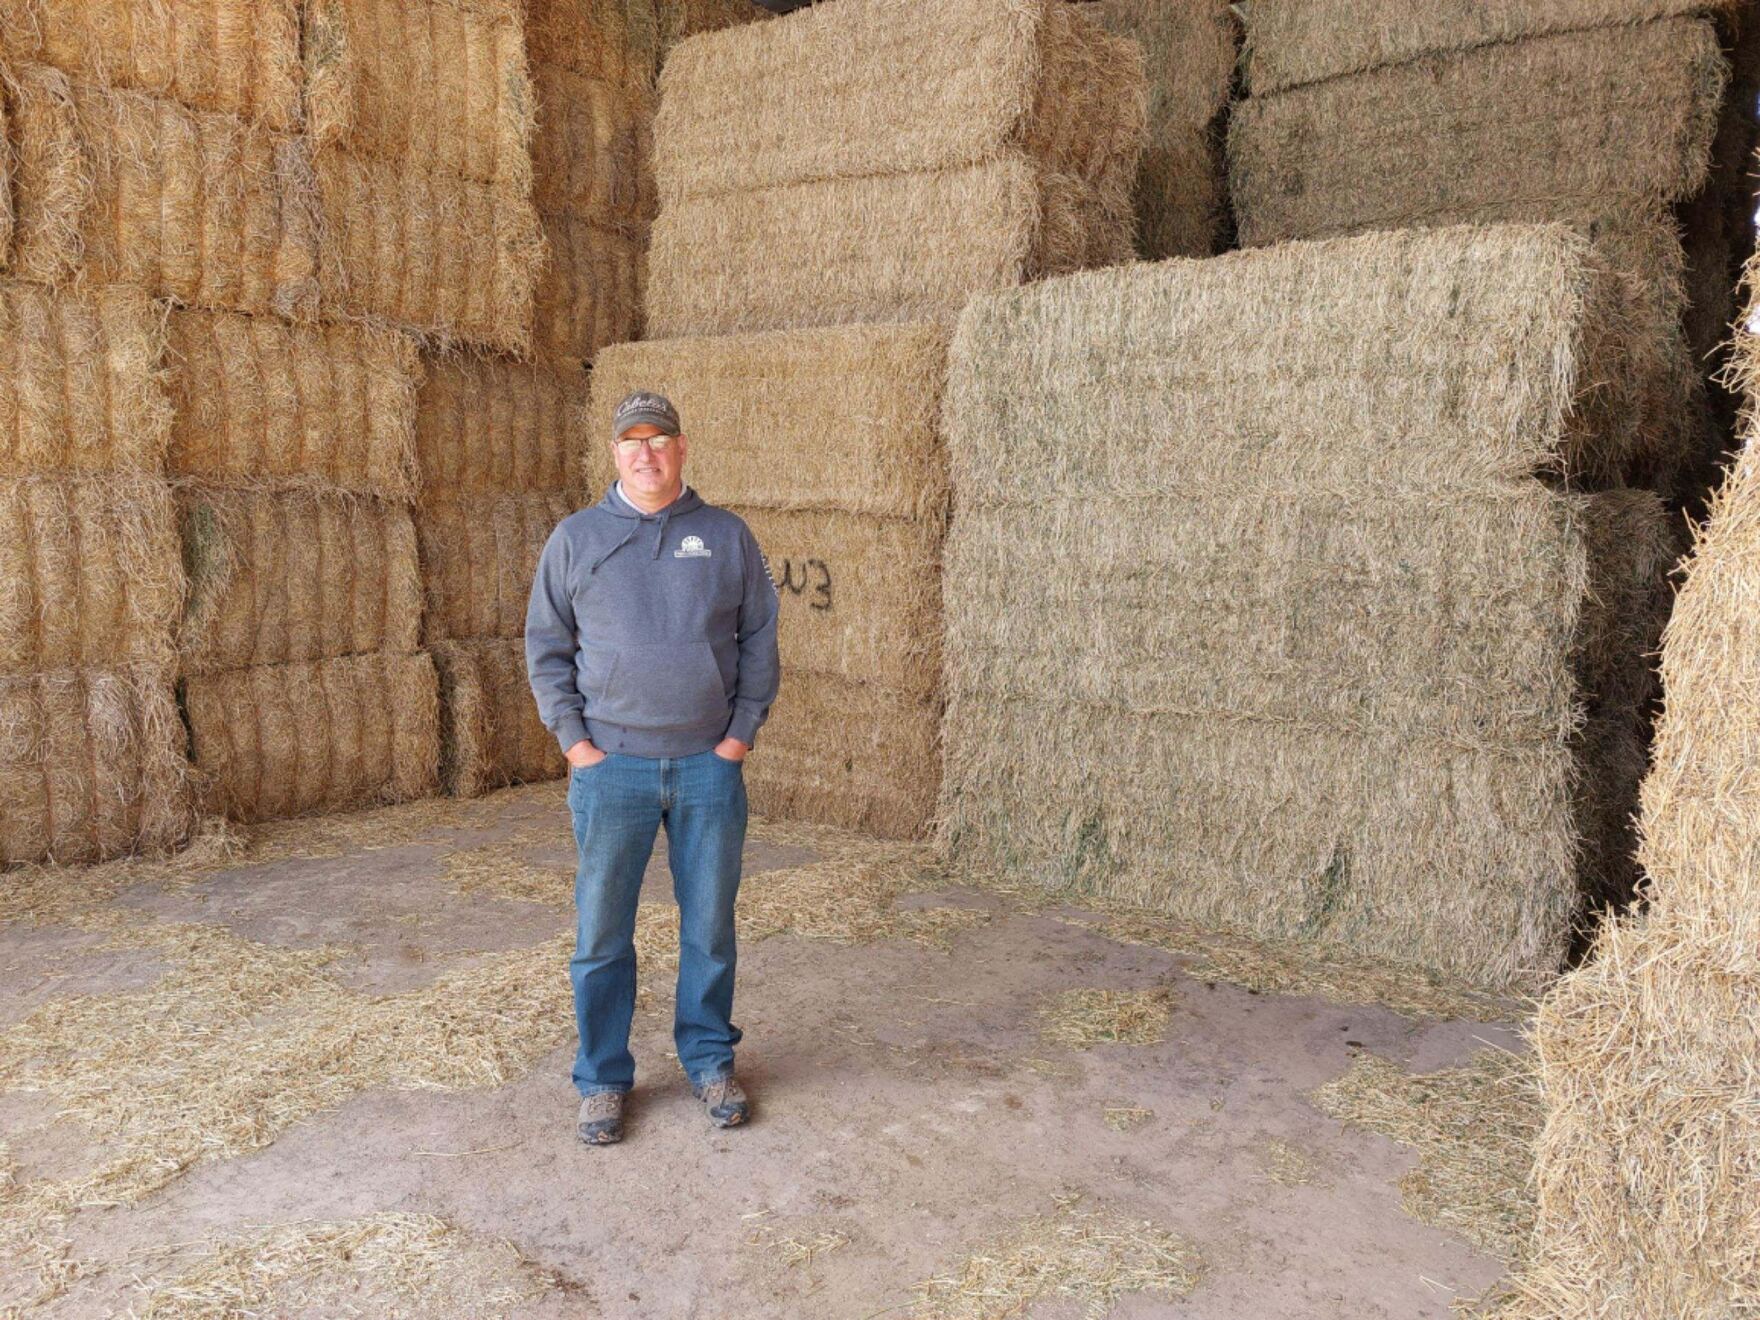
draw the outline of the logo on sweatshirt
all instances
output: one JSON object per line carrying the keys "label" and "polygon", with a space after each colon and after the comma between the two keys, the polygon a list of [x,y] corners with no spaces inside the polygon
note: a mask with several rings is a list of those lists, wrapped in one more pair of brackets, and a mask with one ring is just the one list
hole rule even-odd
{"label": "logo on sweatshirt", "polygon": [[705,546],[701,537],[693,535],[684,536],[679,548],[674,551],[674,558],[701,557],[712,557],[712,551]]}

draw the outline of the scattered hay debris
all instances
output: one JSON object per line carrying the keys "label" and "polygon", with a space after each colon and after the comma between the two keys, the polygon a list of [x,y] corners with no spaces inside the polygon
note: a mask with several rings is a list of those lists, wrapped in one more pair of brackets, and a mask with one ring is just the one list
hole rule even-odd
{"label": "scattered hay debris", "polygon": [[1259,1161],[1266,1179],[1284,1186],[1302,1186],[1325,1182],[1320,1166],[1313,1153],[1295,1144],[1279,1139],[1272,1139],[1259,1152]]}
{"label": "scattered hay debris", "polygon": [[1403,1208],[1421,1222],[1458,1231],[1476,1245],[1512,1262],[1520,1257],[1528,1242],[1535,1215],[1530,1176],[1541,1118],[1539,1088],[1530,1059],[1492,1048],[1478,1053],[1464,1066],[1417,1076],[1372,1053],[1359,1056],[1345,1075],[1313,1092],[1314,1103],[1325,1113],[1416,1148],[1420,1164],[1400,1180]]}
{"label": "scattered hay debris", "polygon": [[1041,1298],[1068,1299],[1083,1307],[1088,1316],[1097,1320],[1125,1293],[1154,1292],[1179,1297],[1191,1292],[1199,1280],[1202,1263],[1197,1251],[1175,1235],[1148,1222],[1131,1219],[1104,1209],[1077,1210],[1072,1198],[1064,1198],[1053,1215],[1031,1218],[972,1253],[953,1273],[918,1284],[914,1320],[999,1320],[1018,1315]]}
{"label": "scattered hay debris", "polygon": [[1163,1042],[1173,996],[1166,986],[1139,990],[1078,989],[1053,995],[1040,1009],[1041,1036],[1046,1042],[1084,1050],[1098,1044],[1150,1045]]}
{"label": "scattered hay debris", "polygon": [[1120,1104],[1106,1106],[1103,1111],[1103,1119],[1108,1127],[1117,1132],[1127,1132],[1146,1124],[1154,1118],[1154,1111],[1147,1107]]}
{"label": "scattered hay debris", "polygon": [[142,1282],[137,1312],[145,1320],[169,1317],[185,1320],[264,1314],[369,1314],[385,1317],[423,1317],[444,1314],[503,1315],[565,1287],[558,1277],[532,1264],[508,1241],[476,1236],[432,1215],[381,1213],[351,1220],[274,1225],[236,1238],[211,1240],[199,1260],[173,1277]]}
{"label": "scattered hay debris", "polygon": [[813,1228],[809,1226],[785,1233],[772,1227],[760,1228],[746,1239],[747,1245],[765,1249],[785,1268],[804,1267],[810,1269],[815,1260],[846,1247],[852,1239],[842,1230],[830,1227]]}

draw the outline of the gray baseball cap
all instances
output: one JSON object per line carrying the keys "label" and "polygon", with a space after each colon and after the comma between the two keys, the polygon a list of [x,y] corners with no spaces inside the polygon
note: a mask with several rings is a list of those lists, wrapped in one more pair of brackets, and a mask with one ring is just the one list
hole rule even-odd
{"label": "gray baseball cap", "polygon": [[640,425],[654,425],[670,436],[680,434],[681,424],[678,412],[670,400],[664,396],[650,391],[636,390],[628,394],[617,406],[613,420],[613,440],[618,439],[633,427]]}

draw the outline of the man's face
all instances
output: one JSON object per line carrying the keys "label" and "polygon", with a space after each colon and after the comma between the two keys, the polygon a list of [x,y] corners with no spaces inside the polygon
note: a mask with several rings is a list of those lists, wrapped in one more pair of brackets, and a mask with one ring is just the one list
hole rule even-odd
{"label": "man's face", "polygon": [[681,434],[658,451],[645,441],[665,433],[660,428],[650,424],[640,424],[630,428],[613,447],[617,471],[626,489],[652,497],[664,495],[679,486],[686,453],[686,440]]}

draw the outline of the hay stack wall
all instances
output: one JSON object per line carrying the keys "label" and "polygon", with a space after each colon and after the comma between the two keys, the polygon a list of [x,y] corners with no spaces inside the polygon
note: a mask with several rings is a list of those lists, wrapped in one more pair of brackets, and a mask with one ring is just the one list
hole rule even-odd
{"label": "hay stack wall", "polygon": [[184,595],[171,493],[163,471],[171,418],[159,367],[164,351],[163,322],[144,293],[122,288],[59,292],[15,281],[0,282],[0,539],[0,864],[85,861],[174,847],[187,835],[191,819],[183,730],[175,704],[173,630]]}
{"label": "hay stack wall", "polygon": [[1760,611],[1760,462],[1752,391],[1760,377],[1760,342],[1741,330],[1735,357],[1751,403],[1744,423],[1749,437],[1700,530],[1662,649],[1663,712],[1658,722],[1653,769],[1644,782],[1640,828],[1648,907],[1604,926],[1590,959],[1543,1000],[1533,1033],[1547,1115],[1537,1152],[1538,1215],[1530,1256],[1504,1315],[1537,1319],[1562,1315],[1715,1317],[1743,1315],[1760,1306],[1760,1127],[1753,1115],[1755,1059],[1760,1058]]}
{"label": "hay stack wall", "polygon": [[1140,47],[1103,31],[1077,7],[1043,0],[953,0],[926,9],[907,0],[838,0],[767,24],[696,37],[673,50],[662,75],[656,153],[660,206],[650,257],[647,330],[656,337],[876,321],[951,319],[970,294],[1051,273],[1127,259],[1131,250],[1131,203],[1145,116]]}
{"label": "hay stack wall", "polygon": [[1718,26],[1702,15],[1727,5],[1593,0],[1559,6],[1491,5],[1466,18],[1457,6],[1324,2],[1252,6],[1245,10],[1252,96],[1234,107],[1229,134],[1230,190],[1242,244],[1255,245],[1400,227],[1479,221],[1557,221],[1578,225],[1596,239],[1603,261],[1628,287],[1608,332],[1626,346],[1622,385],[1610,422],[1628,433],[1610,448],[1622,461],[1583,475],[1600,485],[1642,484],[1684,499],[1707,449],[1718,443],[1706,408],[1704,374],[1685,340],[1685,261],[1674,209],[1705,189],[1728,76]]}
{"label": "hay stack wall", "polygon": [[1523,984],[1558,970],[1589,891],[1630,888],[1619,875],[1584,877],[1578,858],[1622,855],[1590,831],[1628,815],[1636,777],[1616,784],[1581,733],[1590,705],[1645,691],[1642,652],[1602,653],[1606,639],[1659,626],[1659,619],[1608,620],[1603,611],[1647,599],[1640,579],[1664,550],[1597,561],[1597,543],[1667,540],[1659,504],[1563,494],[1536,475],[1564,470],[1595,278],[1585,242],[1561,226],[1407,231],[1078,276],[974,300],[955,336],[946,411],[957,509],[946,556],[948,714],[942,810],[955,859],[1055,886],[1119,895],[1195,921],[1407,962],[1493,987]]}
{"label": "hay stack wall", "polygon": [[613,409],[630,388],[659,389],[679,406],[689,440],[688,480],[704,497],[745,517],[765,553],[781,597],[782,691],[746,772],[754,806],[767,814],[824,821],[896,838],[925,832],[936,800],[936,732],[940,716],[940,558],[948,497],[938,412],[947,356],[945,331],[929,325],[857,325],[844,327],[623,345],[605,351],[593,371],[594,453],[604,452]]}

